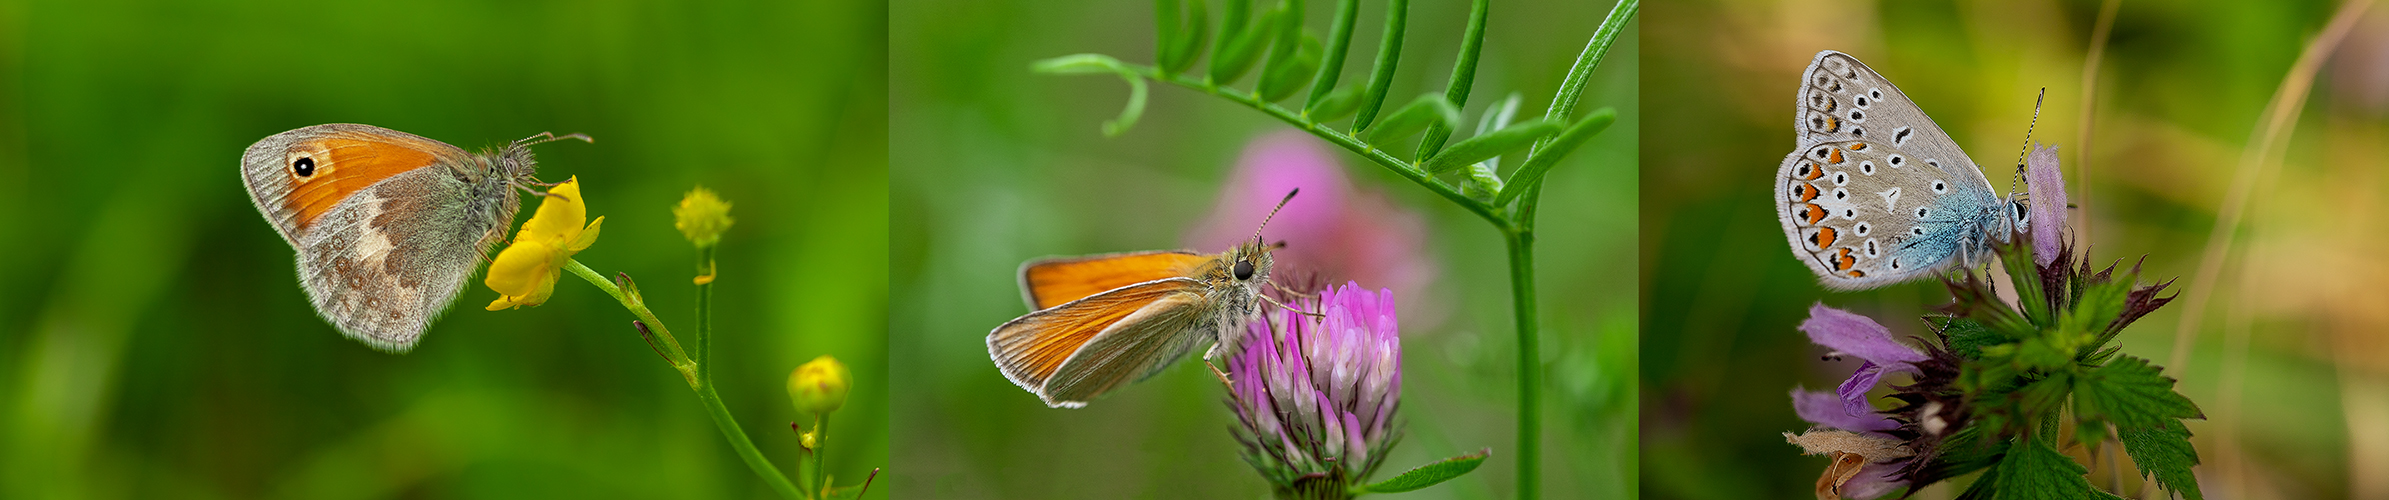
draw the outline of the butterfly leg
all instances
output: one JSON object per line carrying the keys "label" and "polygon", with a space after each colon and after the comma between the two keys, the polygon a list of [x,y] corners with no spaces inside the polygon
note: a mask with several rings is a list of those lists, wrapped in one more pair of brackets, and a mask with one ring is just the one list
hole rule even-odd
{"label": "butterfly leg", "polygon": [[1270,303],[1286,310],[1314,318],[1325,316],[1323,314],[1296,309],[1266,295],[1262,295],[1256,294],[1257,296]]}
{"label": "butterfly leg", "polygon": [[1203,361],[1206,366],[1224,386],[1234,387],[1227,374],[1211,362],[1208,357]]}

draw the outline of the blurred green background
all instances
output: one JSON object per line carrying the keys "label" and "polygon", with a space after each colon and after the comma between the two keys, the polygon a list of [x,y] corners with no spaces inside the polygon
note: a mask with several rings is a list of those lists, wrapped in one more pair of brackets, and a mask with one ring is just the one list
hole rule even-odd
{"label": "blurred green background", "polygon": [[691,186],[706,185],[734,203],[738,224],[723,240],[715,311],[719,390],[754,441],[784,470],[800,458],[784,383],[794,366],[825,353],[843,359],[858,377],[830,452],[836,477],[853,482],[887,461],[885,336],[885,4],[869,2],[241,2],[37,0],[0,2],[0,411],[0,498],[763,498],[772,495],[731,450],[686,385],[628,326],[631,316],[604,294],[567,276],[549,305],[499,313],[480,309],[495,296],[477,277],[411,354],[385,354],[343,337],[312,312],[294,278],[293,252],[251,207],[236,173],[238,154],[257,138],[327,121],[373,123],[478,150],[543,131],[590,133],[598,142],[539,145],[544,180],[580,177],[592,216],[607,216],[602,239],[577,259],[599,270],[636,276],[659,317],[690,339],[694,251],[673,228],[670,209]]}
{"label": "blurred green background", "polygon": [[[1402,495],[1411,498],[1501,498],[1514,496],[1514,339],[1502,238],[1483,221],[1372,164],[1250,109],[1184,88],[1155,83],[1142,121],[1122,137],[1105,138],[1099,130],[1126,102],[1128,87],[1117,77],[1032,75],[1031,61],[1070,54],[1102,52],[1139,65],[1153,61],[1153,5],[1147,2],[905,1],[891,7],[891,219],[891,285],[898,304],[890,318],[898,461],[912,470],[895,477],[899,496],[932,498],[1260,498],[1269,488],[1237,455],[1223,389],[1198,361],[1183,361],[1150,380],[1122,388],[1082,409],[1052,409],[1002,377],[989,360],[984,338],[992,328],[1027,311],[1016,285],[1016,268],[1034,257],[1187,247],[1187,235],[1209,218],[1232,168],[1257,140],[1325,146],[1358,191],[1423,221],[1423,255],[1437,274],[1403,307],[1405,438],[1375,477],[1381,479],[1429,461],[1490,446],[1484,468],[1453,482]],[[1544,193],[1538,247],[1546,377],[1543,491],[1554,498],[1617,498],[1634,488],[1634,334],[1630,230],[1635,207],[1636,37],[1631,24],[1590,84],[1578,116],[1604,106],[1618,107],[1620,121],[1554,169]],[[1479,76],[1464,112],[1471,125],[1483,109],[1513,91],[1523,95],[1520,117],[1538,116],[1609,9],[1608,2],[1499,2],[1492,8]],[[1403,57],[1386,109],[1445,88],[1467,18],[1466,2],[1418,2],[1412,6]],[[1384,2],[1361,3],[1342,84],[1364,81],[1383,25]],[[1311,2],[1305,26],[1324,34],[1334,3]],[[1266,235],[1298,247],[1331,236],[1278,231]],[[1253,220],[1230,223],[1249,233]],[[1221,25],[1216,3],[1209,26]]]}
{"label": "blurred green background", "polygon": [[[1819,390],[1841,382],[1858,362],[1828,363],[1795,327],[1817,301],[1876,317],[1900,336],[1927,334],[1914,316],[1949,299],[1941,284],[1926,282],[1856,293],[1827,293],[1790,254],[1771,209],[1768,177],[1793,144],[1792,114],[1800,70],[1823,48],[1852,53],[1897,84],[1990,171],[1995,188],[2007,184],[2039,87],[2049,89],[2033,139],[2059,146],[2077,206],[2070,218],[2099,263],[2147,255],[2143,281],[2183,278],[2173,290],[2212,289],[2206,308],[2193,310],[2187,296],[2137,323],[2119,340],[2125,352],[2161,363],[2210,419],[2189,424],[2204,464],[2197,471],[2208,498],[2389,498],[2389,362],[2389,294],[2384,293],[2384,150],[2389,148],[2389,17],[2376,5],[2324,67],[2274,177],[2257,177],[2247,215],[2217,277],[2201,284],[2196,275],[2222,205],[2267,103],[2304,47],[2334,14],[2334,3],[2230,1],[2122,2],[2095,86],[2094,122],[2084,122],[2084,61],[2101,4],[2096,1],[1845,2],[1693,0],[1650,4],[1643,100],[1655,109],[1645,129],[1642,222],[1642,476],[1650,498],[1806,498],[1825,462],[1785,443],[1781,432],[1802,430],[1786,395],[1796,384]],[[1942,486],[1917,498],[1949,498],[1957,490]],[[2127,470],[2120,479],[2128,493],[2142,489]],[[2115,477],[2102,471],[2093,482],[2108,486]]]}

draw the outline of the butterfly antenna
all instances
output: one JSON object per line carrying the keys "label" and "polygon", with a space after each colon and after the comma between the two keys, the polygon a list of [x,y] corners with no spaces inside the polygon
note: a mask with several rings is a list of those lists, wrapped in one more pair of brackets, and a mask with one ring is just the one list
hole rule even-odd
{"label": "butterfly antenna", "polygon": [[2011,181],[2010,193],[2016,192],[2016,183],[2023,178],[2026,168],[2025,159],[2032,147],[2032,133],[2037,124],[2037,119],[2042,109],[2042,105],[2045,99],[2046,88],[2044,85],[2037,96],[2033,115],[2031,121],[2029,122],[2023,145],[2015,162],[2015,173]]}
{"label": "butterfly antenna", "polygon": [[1260,227],[1257,227],[1253,237],[1258,245],[1262,241],[1261,234],[1261,229],[1265,227],[1271,219],[1299,193],[1299,187],[1290,191],[1264,219]]}
{"label": "butterfly antenna", "polygon": [[576,133],[560,136],[555,135],[550,132],[543,132],[514,142],[515,147],[526,147],[543,143],[569,139],[575,139],[590,143],[594,142],[593,138],[585,134],[580,133]]}

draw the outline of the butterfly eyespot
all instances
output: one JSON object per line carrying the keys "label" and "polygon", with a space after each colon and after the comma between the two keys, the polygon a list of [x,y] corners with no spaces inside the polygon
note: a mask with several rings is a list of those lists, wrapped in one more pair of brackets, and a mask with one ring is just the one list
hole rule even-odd
{"label": "butterfly eyespot", "polygon": [[1865,161],[1861,163],[1860,168],[1861,173],[1870,176],[1875,173],[1875,167],[1872,161]]}
{"label": "butterfly eyespot", "polygon": [[1889,261],[1889,268],[1893,270],[1899,270],[1901,266],[1898,258],[1894,258]]}
{"label": "butterfly eyespot", "polygon": [[1931,185],[1931,189],[1937,194],[1945,193],[1947,190],[1947,186],[1945,182],[1936,179]]}
{"label": "butterfly eyespot", "polygon": [[1249,261],[1240,260],[1234,266],[1233,271],[1235,278],[1239,280],[1249,280],[1253,275],[1255,270],[1253,264]]}
{"label": "butterfly eyespot", "polygon": [[1856,218],[1855,210],[1846,208],[1843,213],[1843,218],[1855,220]]}
{"label": "butterfly eyespot", "polygon": [[1916,218],[1921,219],[1925,218],[1929,212],[1929,207],[1920,207],[1916,209]]}
{"label": "butterfly eyespot", "polygon": [[1855,126],[1851,128],[1851,133],[1855,136],[1861,137],[1865,136],[1865,132],[1862,127],[1855,127]]}
{"label": "butterfly eyespot", "polygon": [[1895,129],[1893,138],[1895,145],[1903,145],[1913,134],[1912,128],[1906,127],[1900,127]]}
{"label": "butterfly eyespot", "polygon": [[1904,157],[1896,154],[1890,156],[1887,160],[1888,163],[1895,168],[1900,167],[1904,167],[1905,161]]}
{"label": "butterfly eyespot", "polygon": [[1937,169],[1941,168],[1941,164],[1937,160],[1933,159],[1927,159],[1923,161],[1929,166]]}
{"label": "butterfly eyespot", "polygon": [[[1854,229],[1857,236],[1867,236],[1871,231],[1871,225],[1864,222],[1860,222],[1855,225]],[[1872,244],[1870,240],[1870,245]]]}
{"label": "butterfly eyespot", "polygon": [[1871,100],[1865,96],[1860,96],[1854,101],[1857,106],[1861,108],[1865,108],[1871,106]]}
{"label": "butterfly eyespot", "polygon": [[1863,253],[1870,258],[1879,256],[1879,246],[1876,241],[1877,240],[1869,239],[1863,243],[1864,249]]}
{"label": "butterfly eyespot", "polygon": [[1870,89],[1869,96],[1876,100],[1880,100],[1882,97],[1882,92],[1878,89]]}
{"label": "butterfly eyespot", "polygon": [[1921,227],[1916,227],[1911,230],[1912,234],[1917,236],[1921,236],[1925,234],[1925,230]]}
{"label": "butterfly eyespot", "polygon": [[1856,122],[1863,122],[1865,119],[1865,114],[1859,110],[1851,110],[1848,115],[1849,120]]}
{"label": "butterfly eyespot", "polygon": [[1834,172],[1833,182],[1838,186],[1847,184],[1849,180],[1849,177],[1846,172]]}
{"label": "butterfly eyespot", "polygon": [[[1845,200],[1848,196],[1848,192],[1844,189],[1836,189],[1833,193],[1835,200]],[[1837,177],[1847,175],[1843,174],[1837,173]]]}
{"label": "butterfly eyespot", "polygon": [[300,177],[310,177],[315,171],[315,162],[309,157],[301,157],[292,162],[292,170],[294,174]]}

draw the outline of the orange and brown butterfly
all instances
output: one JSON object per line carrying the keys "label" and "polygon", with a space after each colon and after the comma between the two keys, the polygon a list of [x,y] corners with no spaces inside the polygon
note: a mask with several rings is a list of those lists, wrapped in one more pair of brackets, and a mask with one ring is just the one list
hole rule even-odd
{"label": "orange and brown butterfly", "polygon": [[561,139],[591,140],[588,136],[541,134],[476,154],[430,139],[385,128],[356,124],[325,124],[288,131],[264,138],[248,148],[242,158],[242,178],[255,207],[297,253],[298,278],[316,311],[344,334],[384,351],[402,352],[411,348],[434,319],[450,304],[493,245],[502,240],[517,211],[520,191],[551,184],[537,182],[530,145]]}
{"label": "orange and brown butterfly", "polygon": [[1207,361],[1240,348],[1249,319],[1258,314],[1265,299],[1258,286],[1267,281],[1273,264],[1269,253],[1275,246],[1263,244],[1257,230],[1253,240],[1218,254],[1200,254],[1189,251],[1150,251],[1033,260],[1021,266],[1021,287],[1031,312],[995,328],[986,339],[993,362],[1007,378],[1055,408],[1076,408],[1122,385],[1149,377],[1183,358],[1197,346],[1212,344],[1204,357]]}

